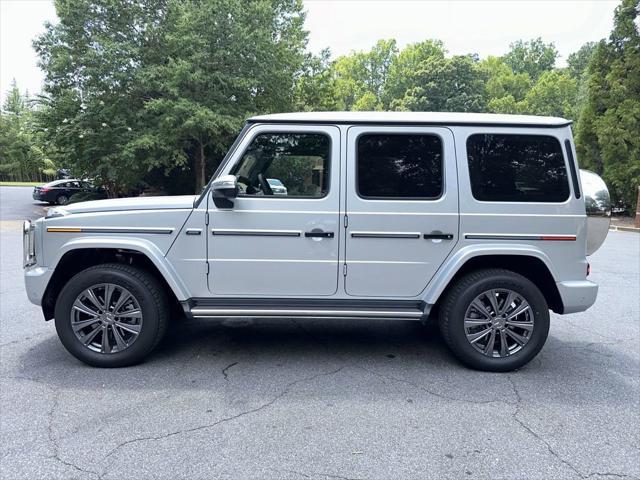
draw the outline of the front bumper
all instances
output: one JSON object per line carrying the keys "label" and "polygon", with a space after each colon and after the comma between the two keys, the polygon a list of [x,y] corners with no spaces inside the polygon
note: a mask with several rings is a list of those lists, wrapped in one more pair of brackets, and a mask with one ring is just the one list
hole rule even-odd
{"label": "front bumper", "polygon": [[34,266],[25,269],[24,274],[26,292],[29,300],[34,304],[40,306],[42,305],[42,300],[45,291],[53,272],[46,267],[38,266]]}
{"label": "front bumper", "polygon": [[584,311],[591,307],[595,302],[597,296],[598,288],[597,284],[588,280],[582,280],[580,281],[566,281],[557,283],[558,290],[562,299],[563,305],[563,314],[575,313]]}

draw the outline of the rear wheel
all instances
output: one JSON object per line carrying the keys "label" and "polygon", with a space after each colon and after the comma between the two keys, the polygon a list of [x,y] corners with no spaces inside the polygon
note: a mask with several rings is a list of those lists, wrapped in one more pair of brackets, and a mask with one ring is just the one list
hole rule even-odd
{"label": "rear wheel", "polygon": [[69,199],[65,194],[60,194],[56,199],[56,203],[59,205],[65,205],[68,203]]}
{"label": "rear wheel", "polygon": [[463,277],[449,290],[443,301],[440,319],[440,326],[444,339],[452,351],[461,362],[472,368],[489,371],[509,371],[522,367],[535,357],[545,343],[549,328],[549,311],[545,298],[536,286],[528,279],[514,272],[500,269],[475,271]]}
{"label": "rear wheel", "polygon": [[120,367],[132,365],[139,362],[152,351],[162,338],[167,328],[167,306],[163,290],[155,278],[143,270],[120,264],[106,264],[92,267],[77,274],[63,288],[56,303],[55,314],[55,324],[58,335],[65,348],[78,359],[92,366],[105,367]]}

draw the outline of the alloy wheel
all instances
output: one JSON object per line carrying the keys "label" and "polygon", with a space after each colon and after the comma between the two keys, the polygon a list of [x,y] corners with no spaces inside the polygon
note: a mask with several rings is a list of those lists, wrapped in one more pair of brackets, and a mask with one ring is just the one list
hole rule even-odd
{"label": "alloy wheel", "polygon": [[95,284],[82,291],[76,298],[73,304],[70,318],[72,329],[77,339],[87,348],[97,353],[110,354],[120,352],[130,347],[138,338],[142,328],[143,318],[140,303],[130,291],[118,285],[110,283]]}
{"label": "alloy wheel", "polygon": [[534,316],[531,306],[523,296],[513,290],[500,288],[485,291],[474,298],[465,312],[464,325],[465,335],[470,344],[483,355],[494,358],[502,358],[515,354],[523,348],[531,338],[534,328]]}

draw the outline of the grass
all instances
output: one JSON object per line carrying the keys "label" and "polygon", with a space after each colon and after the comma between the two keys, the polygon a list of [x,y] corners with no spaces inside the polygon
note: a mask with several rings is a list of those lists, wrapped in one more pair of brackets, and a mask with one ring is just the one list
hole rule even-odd
{"label": "grass", "polygon": [[47,182],[22,182],[4,181],[0,181],[0,186],[38,186],[42,185]]}

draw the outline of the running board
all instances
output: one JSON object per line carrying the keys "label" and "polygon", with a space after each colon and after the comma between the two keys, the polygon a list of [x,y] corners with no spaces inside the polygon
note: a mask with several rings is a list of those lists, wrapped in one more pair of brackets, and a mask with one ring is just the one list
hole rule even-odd
{"label": "running board", "polygon": [[202,319],[207,318],[303,318],[314,319],[329,318],[352,319],[416,320],[424,319],[428,314],[431,307],[422,302],[408,301],[365,301],[339,300],[328,301],[324,300],[273,299],[191,299],[186,302],[182,302],[185,312],[189,317]]}

